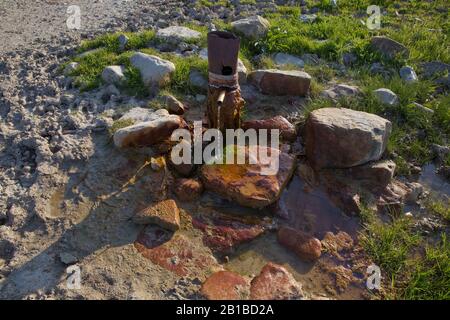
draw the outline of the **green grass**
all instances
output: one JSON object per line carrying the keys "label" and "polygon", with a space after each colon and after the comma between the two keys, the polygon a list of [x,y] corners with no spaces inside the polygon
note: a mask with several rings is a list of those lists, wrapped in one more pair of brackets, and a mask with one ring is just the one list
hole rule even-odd
{"label": "green grass", "polygon": [[397,298],[409,300],[450,300],[450,244],[447,239],[445,234],[442,234],[440,244],[435,247],[428,245],[425,249],[425,253],[423,258],[412,262],[414,266],[406,285],[401,291]]}
{"label": "green grass", "polygon": [[413,227],[413,221],[405,218],[395,219],[390,223],[382,223],[371,210],[363,206],[361,218],[364,228],[360,235],[360,242],[366,253],[382,270],[384,279],[382,298],[393,299],[409,299],[418,300],[441,299],[449,300],[450,296],[450,247],[445,234],[441,235],[440,242],[434,245],[427,244],[425,239],[419,236]]}
{"label": "green grass", "polygon": [[447,201],[441,200],[435,200],[429,199],[425,204],[428,211],[441,217],[448,222],[450,222],[450,199],[447,199]]}
{"label": "green grass", "polygon": [[[155,55],[173,62],[176,66],[176,70],[169,85],[169,89],[175,92],[192,93],[198,93],[197,89],[190,87],[188,83],[189,73],[191,69],[196,69],[202,72],[206,77],[207,71],[207,62],[195,56],[185,58],[181,58],[173,54],[167,53],[160,53],[156,50],[149,47],[149,44],[157,44],[159,40],[155,38],[155,32],[150,30],[136,33],[124,33],[129,39],[124,52],[119,51],[119,43],[118,39],[121,33],[106,34],[92,40],[84,41],[81,45],[78,51],[79,54],[93,50],[90,54],[83,56],[77,56],[72,60],[79,63],[79,67],[71,74],[75,79],[75,84],[82,91],[86,91],[94,89],[102,85],[101,74],[105,67],[111,65],[125,65],[125,74],[127,81],[122,85],[120,89],[129,95],[133,96],[144,97],[150,94],[149,90],[143,83],[139,71],[135,68],[131,66],[129,59],[134,52],[138,51],[153,55]],[[198,46],[206,46],[206,38],[207,28],[203,26],[189,25],[187,26],[202,33],[202,38],[190,41]]]}
{"label": "green grass", "polygon": [[411,222],[406,219],[397,219],[390,224],[385,224],[378,221],[367,224],[365,232],[361,236],[361,243],[367,253],[381,269],[386,272],[391,281],[395,281],[397,275],[401,274],[405,269],[409,252],[419,243],[420,239],[418,235],[411,233]]}

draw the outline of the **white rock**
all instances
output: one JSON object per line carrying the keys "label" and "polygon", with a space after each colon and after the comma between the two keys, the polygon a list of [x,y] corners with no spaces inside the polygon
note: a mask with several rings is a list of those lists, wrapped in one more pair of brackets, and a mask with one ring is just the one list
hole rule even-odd
{"label": "white rock", "polygon": [[306,23],[312,23],[317,19],[317,15],[313,14],[302,14],[299,19],[303,22]]}
{"label": "white rock", "polygon": [[422,105],[418,103],[414,102],[413,105],[419,110],[425,113],[427,113],[431,115],[434,114],[434,110],[433,110]]}
{"label": "white rock", "polygon": [[172,26],[165,28],[157,31],[156,37],[163,40],[174,43],[175,42],[197,39],[201,37],[201,33],[197,31],[190,29],[186,27],[176,26]]}
{"label": "white rock", "polygon": [[175,65],[171,62],[160,58],[156,56],[148,55],[143,53],[137,52],[130,59],[132,65],[139,70],[143,80],[144,84],[149,86],[156,85],[163,86],[169,82],[171,74],[175,71]]}
{"label": "white rock", "polygon": [[417,75],[413,68],[409,66],[405,66],[401,68],[399,72],[400,76],[404,81],[409,82],[413,82],[418,81]]}
{"label": "white rock", "polygon": [[245,35],[246,37],[257,40],[265,36],[270,26],[269,21],[264,18],[260,16],[253,16],[247,18],[235,21],[231,23],[232,27],[237,31]]}
{"label": "white rock", "polygon": [[357,87],[344,84],[338,84],[329,89],[322,91],[320,95],[322,97],[335,100],[344,97],[351,96],[355,96],[359,94],[360,94],[360,89]]}
{"label": "white rock", "polygon": [[391,106],[396,106],[399,104],[399,100],[396,94],[390,90],[385,88],[382,88],[378,89],[373,92],[378,101],[382,103]]}
{"label": "white rock", "polygon": [[156,119],[151,121],[141,122],[137,124],[117,130],[114,135],[114,143],[118,148],[129,147],[138,147],[149,146],[163,141],[169,138],[174,130],[178,129],[183,123],[182,118],[176,115],[168,115],[164,116],[161,116]]}
{"label": "white rock", "polygon": [[108,84],[119,84],[125,79],[124,72],[124,67],[122,66],[112,65],[114,66],[107,66],[103,71],[101,76],[103,81]]}
{"label": "white rock", "polygon": [[273,60],[276,65],[281,66],[292,65],[299,68],[303,68],[305,64],[303,60],[298,57],[289,54],[281,53],[276,53],[274,56]]}
{"label": "white rock", "polygon": [[132,120],[136,123],[156,120],[162,117],[169,115],[169,112],[165,109],[161,109],[154,111],[150,109],[138,107],[135,107],[126,112],[120,119],[121,120]]}

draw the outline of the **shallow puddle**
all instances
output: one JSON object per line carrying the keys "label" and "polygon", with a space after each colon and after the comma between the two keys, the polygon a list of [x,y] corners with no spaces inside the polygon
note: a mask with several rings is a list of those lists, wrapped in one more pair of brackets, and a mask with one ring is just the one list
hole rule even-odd
{"label": "shallow puddle", "polygon": [[61,206],[64,199],[65,189],[66,188],[62,187],[56,190],[51,197],[49,203],[50,208],[49,209],[49,217],[52,218],[57,218],[61,216]]}
{"label": "shallow puddle", "polygon": [[324,236],[326,232],[330,232],[344,231],[355,238],[360,224],[358,218],[347,216],[331,201],[326,193],[319,188],[311,188],[297,176],[294,176],[290,184],[281,196],[280,205],[288,214],[288,225],[302,231],[313,234],[320,239]]}
{"label": "shallow puddle", "polygon": [[443,177],[436,173],[436,165],[431,163],[422,167],[422,171],[419,177],[418,182],[424,186],[427,190],[432,192],[440,197],[447,200],[450,196],[450,183],[443,178]]}
{"label": "shallow puddle", "polygon": [[[324,254],[316,263],[305,262],[279,244],[275,232],[270,232],[257,239],[240,247],[225,265],[226,269],[251,277],[258,274],[265,264],[269,262],[274,262],[285,266],[303,285],[304,290],[309,294],[318,297],[325,296],[340,299],[363,299],[366,292],[363,283],[351,283],[343,292],[332,294],[335,289],[335,274],[323,270],[331,269],[339,265],[349,266],[344,262],[338,262],[328,254]],[[327,231],[333,232],[344,231],[356,239],[359,223],[357,218],[347,216],[333,204],[324,191],[317,189],[310,190],[298,176],[294,176],[292,181],[282,195],[280,199],[280,207],[289,214],[289,219],[282,222],[297,229],[313,234],[321,240]]]}

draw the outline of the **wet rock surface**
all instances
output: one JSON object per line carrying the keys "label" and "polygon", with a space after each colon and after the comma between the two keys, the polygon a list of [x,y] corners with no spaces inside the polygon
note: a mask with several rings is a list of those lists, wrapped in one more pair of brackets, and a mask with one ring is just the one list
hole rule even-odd
{"label": "wet rock surface", "polygon": [[[184,168],[162,164],[160,154],[169,152],[171,145],[165,140],[166,134],[156,131],[148,137],[152,147],[115,148],[107,133],[116,120],[125,120],[140,123],[165,119],[169,116],[166,110],[155,111],[148,109],[150,100],[129,96],[121,87],[123,76],[116,67],[103,78],[106,84],[90,92],[74,89],[79,63],[68,63],[60,73],[59,68],[76,54],[80,41],[111,31],[123,32],[116,43],[122,53],[135,43],[124,32],[148,29],[161,30],[188,22],[211,28],[210,22],[217,18],[229,23],[254,14],[262,15],[276,9],[273,1],[257,1],[256,5],[238,4],[234,9],[220,6],[195,10],[193,2],[142,0],[123,2],[112,0],[78,2],[82,9],[82,30],[69,30],[66,25],[67,3],[36,0],[32,6],[20,0],[0,5],[0,148],[0,299],[203,299],[201,285],[210,279],[206,297],[222,298],[250,297],[249,281],[254,278],[252,293],[255,298],[364,298],[365,286],[360,284],[371,261],[356,261],[359,251],[355,235],[358,228],[355,218],[344,215],[331,200],[326,190],[320,190],[314,183],[321,179],[303,166],[301,178],[297,175],[283,187],[264,193],[264,203],[277,199],[277,205],[286,215],[283,221],[294,228],[322,240],[323,253],[316,263],[304,262],[277,241],[275,230],[279,220],[263,210],[254,212],[251,219],[241,217],[241,212],[248,212],[229,203],[219,201],[214,214],[204,213],[205,192],[197,197],[198,185],[187,184],[186,196],[192,191],[193,201],[182,200],[172,191],[180,175],[198,179],[194,165]],[[262,83],[268,92],[296,95],[277,97],[259,94],[250,82],[244,86],[250,119],[268,119],[281,114],[293,124],[304,109],[304,101],[297,96],[301,90],[286,79],[282,81],[295,89],[288,90]],[[425,186],[433,185],[446,193],[447,185],[433,175],[435,169],[424,166],[420,181],[424,187],[408,182],[390,181],[378,196],[380,208],[412,206],[422,199]],[[177,200],[180,220],[176,233],[154,225],[142,226],[133,221],[134,215],[150,203],[157,203],[173,197]],[[379,187],[384,186],[391,175],[390,165],[376,163],[359,173],[345,175],[348,183],[373,182]],[[200,119],[199,111],[204,95],[163,102],[171,114],[185,115],[185,119]],[[141,66],[142,72],[152,93],[156,93],[173,73],[171,64],[154,62],[155,67]],[[430,62],[417,69],[420,78],[429,78],[442,88],[448,81],[440,74],[449,67],[443,62]],[[187,56],[201,49],[179,40],[178,34],[163,41],[176,43],[155,48]],[[66,288],[66,268],[74,264],[82,268],[82,289],[74,291]],[[415,224],[421,233],[441,232],[447,227],[435,217],[420,217]],[[354,205],[353,190],[346,190],[342,184],[330,184],[329,188]],[[309,66],[324,63],[317,55],[307,53],[299,58]],[[267,28],[263,23],[250,36],[262,36]],[[289,57],[287,64],[301,68],[301,61]],[[240,83],[245,84],[245,70],[240,63]],[[234,276],[215,276],[225,268]],[[283,145],[283,150],[304,158],[304,153],[296,153]],[[100,51],[95,49],[81,55],[93,57]],[[445,156],[439,149],[434,156],[444,162]],[[265,267],[270,260],[284,267]],[[279,58],[279,66],[287,67],[284,60]],[[229,288],[218,293],[218,285]],[[272,190],[262,183],[261,190]]]}
{"label": "wet rock surface", "polygon": [[302,289],[302,287],[284,267],[273,263],[270,263],[264,266],[259,275],[254,278],[251,283],[250,295],[250,299],[255,300],[294,300],[301,299],[304,295]]}
{"label": "wet rock surface", "polygon": [[202,180],[206,189],[214,192],[230,200],[235,201],[241,205],[256,208],[263,208],[275,202],[279,197],[283,189],[288,182],[293,173],[295,161],[293,157],[276,149],[264,147],[256,147],[252,146],[240,151],[248,157],[249,153],[259,154],[260,152],[264,155],[274,156],[278,161],[279,170],[272,171],[271,165],[275,165],[277,161],[264,163],[260,162],[256,164],[208,165],[202,166],[201,173]]}
{"label": "wet rock surface", "polygon": [[278,240],[282,245],[291,250],[301,259],[307,261],[314,261],[320,258],[322,248],[321,244],[319,240],[302,232],[300,232],[290,227],[282,226],[278,231]]}
{"label": "wet rock surface", "polygon": [[203,296],[209,300],[243,300],[249,297],[249,282],[245,278],[238,274],[228,271],[220,271],[210,276],[203,284],[201,290]]}

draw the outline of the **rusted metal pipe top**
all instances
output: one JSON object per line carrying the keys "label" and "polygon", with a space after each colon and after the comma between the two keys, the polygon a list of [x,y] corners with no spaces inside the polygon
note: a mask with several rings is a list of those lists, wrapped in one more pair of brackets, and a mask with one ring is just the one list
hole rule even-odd
{"label": "rusted metal pipe top", "polygon": [[208,52],[209,72],[220,75],[233,75],[237,73],[238,57],[240,46],[240,39],[232,33],[223,31],[215,31],[208,33]]}

